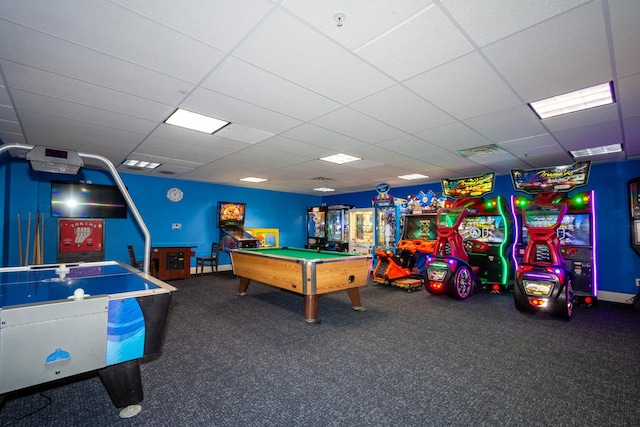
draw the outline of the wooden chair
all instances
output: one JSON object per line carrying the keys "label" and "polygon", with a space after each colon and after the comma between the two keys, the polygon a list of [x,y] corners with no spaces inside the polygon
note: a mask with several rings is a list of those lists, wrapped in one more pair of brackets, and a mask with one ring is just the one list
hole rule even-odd
{"label": "wooden chair", "polygon": [[200,267],[200,271],[199,275],[202,276],[205,266],[210,266],[213,274],[215,266],[215,272],[218,273],[218,269],[220,250],[220,244],[214,241],[211,246],[211,252],[209,256],[200,256],[196,257],[196,274],[198,274],[198,270]]}
{"label": "wooden chair", "polygon": [[[127,246],[130,258],[130,263],[134,268],[141,269],[144,267],[144,262],[136,259],[135,253],[134,249],[132,245]],[[150,270],[149,272],[152,276],[157,277],[157,269],[158,259],[150,259]]]}

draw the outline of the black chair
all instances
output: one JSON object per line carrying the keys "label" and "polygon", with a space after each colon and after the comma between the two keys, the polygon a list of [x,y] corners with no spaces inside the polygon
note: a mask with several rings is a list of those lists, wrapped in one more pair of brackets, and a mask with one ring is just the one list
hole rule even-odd
{"label": "black chair", "polygon": [[215,266],[215,272],[218,273],[218,269],[220,250],[220,244],[214,241],[211,246],[211,252],[209,256],[200,256],[196,257],[196,274],[198,274],[198,270],[200,267],[200,271],[199,275],[202,276],[205,266],[210,266],[213,274]]}
{"label": "black chair", "polygon": [[[136,259],[135,253],[134,249],[132,245],[127,246],[130,258],[130,263],[134,268],[141,269],[144,267],[144,262]],[[157,269],[158,259],[150,259],[150,274],[155,277],[157,277]]]}

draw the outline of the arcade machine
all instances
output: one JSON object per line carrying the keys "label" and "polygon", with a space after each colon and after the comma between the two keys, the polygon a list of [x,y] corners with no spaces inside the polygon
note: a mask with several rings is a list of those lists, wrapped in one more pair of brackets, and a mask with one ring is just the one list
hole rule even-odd
{"label": "arcade machine", "polygon": [[461,224],[458,231],[461,235],[468,255],[470,264],[478,267],[477,275],[485,288],[489,288],[494,293],[498,293],[502,290],[507,290],[512,286],[514,273],[512,253],[514,238],[514,221],[507,201],[504,197],[499,196],[485,200],[480,199],[470,207],[470,213]]}
{"label": "arcade machine", "polygon": [[376,189],[378,195],[373,199],[372,203],[374,210],[374,246],[375,250],[382,249],[394,249],[401,236],[401,221],[402,211],[401,200],[395,198],[387,192],[391,189],[388,184],[379,184]]}
{"label": "arcade machine", "polygon": [[416,196],[408,196],[407,213],[403,215],[402,237],[397,246],[395,253],[390,250],[377,252],[378,262],[373,273],[373,284],[386,284],[403,288],[409,292],[422,286],[425,273],[425,263],[427,255],[433,252],[437,235],[436,212],[439,207],[444,207],[445,199],[437,199],[435,193],[431,190],[427,193],[421,192]]}
{"label": "arcade machine", "polygon": [[345,252],[349,252],[349,230],[350,224],[349,219],[349,210],[355,207],[351,205],[330,205],[327,209],[327,245],[326,249],[332,251]]}
{"label": "arcade machine", "polygon": [[505,199],[500,197],[485,200],[483,196],[493,192],[495,173],[489,173],[482,176],[455,180],[442,180],[443,194],[456,199],[448,208],[440,209],[436,218],[438,230],[433,256],[427,256],[425,289],[432,294],[437,295],[445,294],[457,299],[465,299],[474,292],[484,287],[490,287],[494,293],[509,287],[512,268],[510,255],[513,241],[513,221]]}
{"label": "arcade machine", "polygon": [[327,247],[327,229],[326,225],[327,217],[327,206],[314,206],[312,207],[308,207],[307,212],[307,243],[305,246],[306,249],[318,249],[325,250]]}
{"label": "arcade machine", "polygon": [[591,306],[597,302],[597,273],[595,219],[595,191],[582,192],[568,198],[568,193],[587,184],[590,170],[590,162],[579,162],[572,165],[543,169],[511,171],[514,189],[533,195],[533,200],[522,197],[512,197],[512,210],[522,222],[522,239],[516,241],[515,260],[517,265],[514,295],[516,306],[520,311],[546,311],[555,316],[570,318],[574,302],[578,302],[585,306]]}
{"label": "arcade machine", "polygon": [[349,252],[351,253],[365,255],[371,255],[373,246],[374,212],[373,208],[357,208],[349,210],[349,221],[350,225],[349,230]]}
{"label": "arcade machine", "polygon": [[379,184],[376,189],[378,195],[373,199],[372,203],[374,211],[374,261],[376,265],[380,257],[387,257],[389,252],[395,253],[395,249],[400,239],[402,230],[401,223],[402,211],[401,200],[395,198],[388,193],[390,186],[387,184]]}
{"label": "arcade machine", "polygon": [[259,247],[259,239],[253,236],[244,230],[244,225],[246,210],[246,204],[234,202],[218,202],[217,207],[217,226],[220,230],[220,241],[222,244],[222,250],[228,253],[233,249],[248,248],[254,248]]}
{"label": "arcade machine", "polygon": [[403,235],[396,248],[395,253],[391,250],[376,250],[378,262],[373,272],[373,284],[385,284],[403,288],[410,292],[421,287],[423,283],[427,255],[433,252],[437,228],[435,214],[405,214],[403,218]]}
{"label": "arcade machine", "polygon": [[636,178],[629,181],[630,219],[630,236],[631,238],[630,243],[633,250],[640,256],[640,178]]}

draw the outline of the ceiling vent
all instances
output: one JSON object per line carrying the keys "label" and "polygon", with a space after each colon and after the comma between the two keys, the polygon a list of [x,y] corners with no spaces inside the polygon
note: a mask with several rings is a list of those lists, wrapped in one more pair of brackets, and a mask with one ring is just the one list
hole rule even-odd
{"label": "ceiling vent", "polygon": [[482,146],[461,150],[454,152],[461,156],[469,158],[481,157],[486,156],[498,154],[502,154],[506,153],[506,152],[494,144]]}

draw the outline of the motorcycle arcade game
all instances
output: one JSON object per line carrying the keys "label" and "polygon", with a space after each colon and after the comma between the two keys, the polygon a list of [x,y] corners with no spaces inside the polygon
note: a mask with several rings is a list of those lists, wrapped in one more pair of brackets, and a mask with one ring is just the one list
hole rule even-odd
{"label": "motorcycle arcade game", "polygon": [[437,238],[432,256],[427,256],[426,265],[425,290],[434,295],[446,295],[458,299],[464,299],[487,284],[493,284],[493,291],[498,292],[509,285],[510,257],[510,243],[513,235],[510,216],[504,198],[498,197],[485,202],[483,196],[493,191],[495,173],[490,173],[482,176],[455,180],[442,180],[443,194],[457,199],[447,208],[439,209],[436,219],[437,227]]}
{"label": "motorcycle arcade game", "polygon": [[575,301],[580,300],[586,307],[595,304],[597,293],[595,246],[595,203],[593,191],[569,198],[562,194],[587,184],[591,162],[579,162],[572,165],[545,169],[511,171],[514,189],[536,195],[527,207],[527,201],[520,199],[513,202],[515,209],[519,210],[527,245],[517,251],[517,266],[514,290],[515,307],[521,312],[545,312],[552,316],[567,319],[571,318]]}
{"label": "motorcycle arcade game", "polygon": [[415,289],[419,289],[424,283],[426,260],[427,256],[433,252],[435,246],[437,234],[436,213],[439,208],[444,206],[444,199],[437,199],[434,192],[430,191],[415,197],[409,196],[408,200],[412,200],[416,203],[410,203],[406,213],[403,217],[402,237],[397,246],[395,251],[378,249],[376,253],[378,261],[373,273],[373,284],[385,284],[403,288],[410,292]]}
{"label": "motorcycle arcade game", "polygon": [[479,267],[474,267],[469,264],[469,257],[465,249],[462,238],[458,230],[462,222],[469,213],[468,206],[474,202],[471,198],[457,199],[449,208],[443,208],[438,211],[436,219],[437,227],[437,238],[434,249],[433,255],[427,256],[426,265],[425,289],[432,295],[442,295],[446,294],[452,298],[465,299],[474,291],[481,288],[482,284],[477,275]]}

